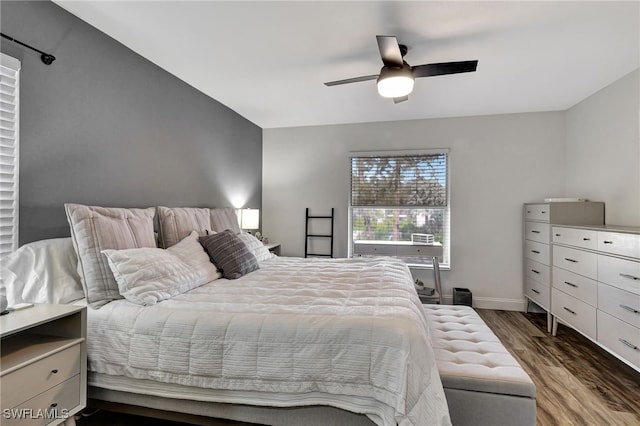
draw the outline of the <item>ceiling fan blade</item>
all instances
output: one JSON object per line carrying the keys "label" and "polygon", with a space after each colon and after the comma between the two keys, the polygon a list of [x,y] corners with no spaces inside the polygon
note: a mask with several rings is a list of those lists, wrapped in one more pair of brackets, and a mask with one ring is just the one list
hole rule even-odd
{"label": "ceiling fan blade", "polygon": [[381,36],[376,36],[381,57],[383,62],[385,66],[396,67],[403,67],[403,59],[401,51],[399,45],[395,36]]}
{"label": "ceiling fan blade", "polygon": [[472,61],[449,62],[420,65],[411,67],[415,77],[427,77],[451,74],[471,72],[475,72],[478,64],[478,60],[470,60]]}
{"label": "ceiling fan blade", "polygon": [[378,74],[374,75],[372,75],[353,78],[335,81],[323,83],[327,86],[332,86],[346,84],[365,81],[377,79],[378,78]]}
{"label": "ceiling fan blade", "polygon": [[397,104],[409,100],[408,95],[406,95],[406,96],[394,98],[393,99],[394,104]]}

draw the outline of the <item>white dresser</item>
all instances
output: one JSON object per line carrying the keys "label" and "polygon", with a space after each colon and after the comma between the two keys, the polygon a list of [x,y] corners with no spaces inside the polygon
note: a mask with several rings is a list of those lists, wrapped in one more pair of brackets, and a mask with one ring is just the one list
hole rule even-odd
{"label": "white dresser", "polygon": [[551,332],[552,323],[551,310],[551,281],[552,277],[551,264],[551,229],[554,224],[591,225],[604,224],[604,203],[596,202],[553,202],[551,203],[526,203],[523,210],[524,222],[523,254],[524,294],[528,301],[532,302],[546,311],[548,318],[548,331]]}
{"label": "white dresser", "polygon": [[551,311],[553,315],[553,334],[556,334],[558,322],[568,325],[585,335],[640,372],[640,228],[608,226],[552,226],[552,278]]}

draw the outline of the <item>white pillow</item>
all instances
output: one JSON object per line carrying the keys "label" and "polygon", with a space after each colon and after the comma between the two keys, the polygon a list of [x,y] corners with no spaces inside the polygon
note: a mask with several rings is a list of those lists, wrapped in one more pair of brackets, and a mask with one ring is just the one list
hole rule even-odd
{"label": "white pillow", "polygon": [[84,293],[77,269],[77,258],[71,238],[58,238],[32,242],[24,245],[10,255],[3,261],[1,270],[2,282],[9,306],[24,302],[39,303],[60,303],[65,304],[84,297]]}
{"label": "white pillow", "polygon": [[111,208],[65,203],[65,210],[70,227],[72,240],[78,259],[78,269],[89,306],[97,309],[113,300],[122,298],[115,280],[109,269],[107,260],[100,254],[101,250],[111,249],[156,248],[156,239],[154,233],[154,224],[155,208]]}
{"label": "white pillow", "polygon": [[102,253],[107,257],[109,265],[118,285],[120,294],[130,301],[142,305],[153,305],[160,301],[188,291],[214,280],[221,276],[215,265],[211,263],[210,259],[198,241],[198,233],[194,231],[180,242],[166,249],[154,248],[138,248],[118,250],[103,250]]}
{"label": "white pillow", "polygon": [[270,252],[261,241],[257,239],[254,235],[247,233],[242,233],[238,235],[245,244],[250,252],[254,255],[259,262],[276,257],[276,255]]}

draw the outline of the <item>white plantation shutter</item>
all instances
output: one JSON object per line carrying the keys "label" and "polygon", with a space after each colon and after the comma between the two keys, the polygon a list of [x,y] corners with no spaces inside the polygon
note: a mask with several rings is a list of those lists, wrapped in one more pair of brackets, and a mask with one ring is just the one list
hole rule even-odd
{"label": "white plantation shutter", "polygon": [[19,159],[19,81],[20,62],[16,59],[0,53],[0,199],[0,259],[18,248],[18,193]]}

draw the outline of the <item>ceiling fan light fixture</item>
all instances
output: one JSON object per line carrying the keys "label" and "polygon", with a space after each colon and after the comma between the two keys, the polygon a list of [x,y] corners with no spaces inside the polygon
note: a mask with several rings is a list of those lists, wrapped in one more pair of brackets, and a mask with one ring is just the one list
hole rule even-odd
{"label": "ceiling fan light fixture", "polygon": [[407,66],[401,68],[395,68],[383,67],[378,78],[377,83],[378,92],[382,97],[391,98],[397,98],[409,95],[412,92],[414,84],[414,77],[409,67]]}

